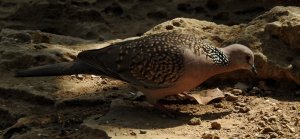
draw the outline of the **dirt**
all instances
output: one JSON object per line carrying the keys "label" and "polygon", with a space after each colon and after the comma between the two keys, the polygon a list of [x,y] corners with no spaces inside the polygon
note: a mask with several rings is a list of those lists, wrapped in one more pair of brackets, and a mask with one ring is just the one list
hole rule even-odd
{"label": "dirt", "polygon": [[[167,138],[203,138],[207,139],[226,138],[300,138],[300,93],[297,62],[299,58],[299,41],[295,39],[298,22],[297,15],[298,10],[283,9],[292,13],[280,12],[274,12],[264,13],[277,5],[300,5],[297,0],[279,1],[270,1],[266,0],[238,2],[234,0],[222,1],[211,0],[193,1],[186,0],[182,1],[171,0],[162,2],[154,0],[115,0],[111,1],[93,0],[57,0],[53,1],[3,0],[0,4],[0,64],[0,137],[5,139],[14,138],[20,139],[27,138],[88,138],[142,138],[146,139]],[[219,88],[225,94],[225,98],[215,100],[206,105],[201,105],[191,100],[168,98],[161,101],[175,117],[172,118],[150,106],[144,99],[142,95],[138,93],[126,83],[104,77],[92,75],[77,75],[56,77],[17,78],[13,76],[15,70],[34,66],[73,60],[78,52],[83,50],[99,48],[122,41],[123,38],[139,36],[150,29],[149,33],[162,31],[159,27],[168,30],[184,27],[170,19],[184,17],[194,18],[205,21],[195,21],[187,19],[182,19],[188,27],[195,28],[194,32],[199,35],[205,31],[204,38],[217,45],[227,44],[235,41],[247,43],[255,50],[259,50],[269,58],[265,64],[258,67],[259,75],[254,77],[248,73],[240,72],[238,78],[228,78],[236,74],[215,78],[199,86],[195,91]],[[293,60],[278,60],[281,51],[286,54],[290,54]],[[237,35],[251,33],[257,38],[242,38]],[[280,65],[270,72],[266,70],[274,63]],[[292,70],[280,69],[290,64],[294,66]],[[273,57],[268,51],[273,51],[279,55]],[[290,46],[283,50],[276,45]],[[199,26],[207,29],[198,32]],[[268,32],[276,36],[268,38]],[[157,26],[155,25],[168,20],[170,21]],[[285,20],[281,17],[292,17]],[[253,79],[244,78],[246,75]],[[278,23],[287,23],[282,26]],[[267,29],[263,28],[265,24]]]}

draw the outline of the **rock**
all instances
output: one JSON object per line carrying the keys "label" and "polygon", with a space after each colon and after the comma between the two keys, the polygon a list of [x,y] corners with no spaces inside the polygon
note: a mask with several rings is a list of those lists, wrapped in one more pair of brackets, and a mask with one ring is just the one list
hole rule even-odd
{"label": "rock", "polygon": [[249,87],[249,86],[243,83],[239,82],[233,86],[235,87],[233,88],[239,89],[243,91],[246,91]]}
{"label": "rock", "polygon": [[238,100],[238,96],[235,95],[228,92],[226,92],[225,95],[225,99],[228,101],[234,101]]}
{"label": "rock", "polygon": [[268,134],[266,133],[274,132],[274,130],[270,127],[265,127],[262,131],[263,134]]}
{"label": "rock", "polygon": [[220,130],[221,128],[221,124],[217,122],[212,122],[211,125],[211,129]]}
{"label": "rock", "polygon": [[239,95],[243,94],[243,91],[240,89],[234,89],[230,91],[231,93],[235,95]]}
{"label": "rock", "polygon": [[201,125],[201,121],[202,122],[200,118],[197,118],[195,117],[191,119],[188,123],[190,125]]}
{"label": "rock", "polygon": [[[190,19],[178,18],[174,20],[183,20],[186,24],[183,29],[175,28],[173,30],[194,34],[209,40],[214,45],[218,46],[236,43],[241,43],[248,46],[255,51],[255,63],[258,73],[258,78],[271,79],[285,79],[300,85],[300,73],[299,75],[300,65],[299,60],[300,56],[296,50],[300,49],[300,42],[294,37],[299,35],[299,29],[298,27],[300,23],[299,12],[299,7],[288,7],[278,6],[256,18],[246,25],[241,25],[240,28],[236,26],[232,27],[224,26],[220,26],[210,23]],[[249,80],[251,80],[250,71],[247,75],[245,72],[233,73],[218,76],[214,78],[219,81],[223,79],[224,80],[230,78],[247,81],[247,76]],[[151,34],[166,31],[165,27],[172,24],[173,20],[172,20],[158,25],[145,34]],[[233,28],[238,30],[239,34],[233,35]],[[217,36],[211,35],[217,32],[223,32]],[[214,83],[213,79],[210,83]]]}

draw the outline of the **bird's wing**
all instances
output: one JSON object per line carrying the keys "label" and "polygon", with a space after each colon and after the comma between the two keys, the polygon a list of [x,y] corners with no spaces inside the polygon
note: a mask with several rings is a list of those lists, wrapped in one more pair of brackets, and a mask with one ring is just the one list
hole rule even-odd
{"label": "bird's wing", "polygon": [[178,80],[181,75],[183,71],[183,65],[184,59],[181,51],[178,47],[174,46],[167,46],[162,42],[159,43],[141,39],[136,41],[131,41],[115,45],[112,45],[101,49],[82,51],[84,52],[79,53],[78,58],[93,67],[94,67],[103,72],[110,77],[128,82],[134,85],[141,86],[148,88],[162,88],[170,86],[174,84]]}

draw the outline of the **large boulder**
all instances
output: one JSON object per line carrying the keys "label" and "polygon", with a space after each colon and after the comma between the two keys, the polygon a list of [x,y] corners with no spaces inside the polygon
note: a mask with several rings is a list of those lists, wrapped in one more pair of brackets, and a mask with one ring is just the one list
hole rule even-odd
{"label": "large boulder", "polygon": [[[231,26],[220,25],[210,22],[193,19],[183,18],[177,18],[163,23],[156,26],[147,32],[146,31],[145,35],[168,31],[178,31],[196,35],[199,36],[209,43],[218,47],[223,47],[230,44],[237,43],[243,44],[252,49],[255,53],[255,62],[258,72],[258,78],[268,79],[285,80],[300,84],[300,7],[286,7],[278,6],[263,14],[257,17],[247,24],[243,24]],[[226,74],[226,76],[218,76],[218,79],[228,79],[228,77],[244,80],[248,80],[254,77],[248,72],[242,71],[231,74]]]}

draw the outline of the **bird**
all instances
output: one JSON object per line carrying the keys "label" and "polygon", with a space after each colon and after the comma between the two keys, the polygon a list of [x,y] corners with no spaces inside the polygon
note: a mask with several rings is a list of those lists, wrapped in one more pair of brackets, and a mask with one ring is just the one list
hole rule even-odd
{"label": "bird", "polygon": [[79,53],[74,61],[66,62],[35,67],[17,71],[14,76],[19,77],[44,76],[56,76],[78,74],[92,74],[105,76],[126,82],[133,86],[144,94],[150,103],[156,105],[160,99],[173,95],[182,94],[189,95],[185,93],[198,86],[211,77],[221,73],[230,72],[242,69],[251,71],[257,74],[254,64],[254,55],[251,49],[244,45],[240,44],[233,44],[220,48],[212,45],[204,41],[200,37],[191,34],[176,32],[162,32],[141,37],[137,39],[113,44],[103,48],[83,51]]}

